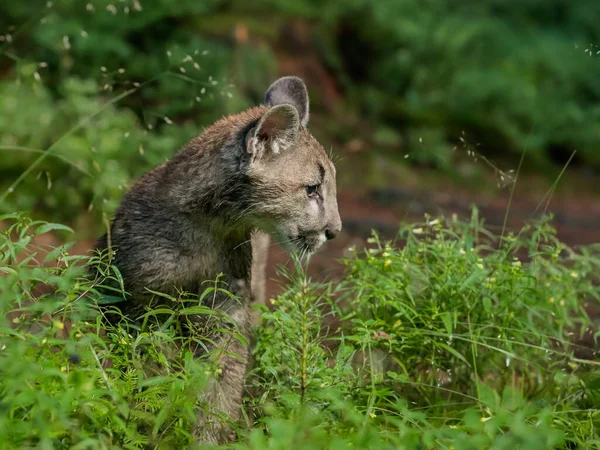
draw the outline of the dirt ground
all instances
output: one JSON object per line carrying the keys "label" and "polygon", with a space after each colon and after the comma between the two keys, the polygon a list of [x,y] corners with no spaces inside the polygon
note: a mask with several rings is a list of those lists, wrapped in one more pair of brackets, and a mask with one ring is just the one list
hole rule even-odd
{"label": "dirt ground", "polygon": [[[470,216],[472,206],[476,205],[487,229],[499,234],[502,229],[509,201],[510,193],[507,189],[494,192],[478,193],[449,186],[432,190],[412,189],[404,187],[399,184],[382,188],[353,188],[343,187],[338,193],[338,202],[343,224],[342,232],[334,240],[327,242],[321,250],[313,256],[308,267],[308,275],[316,281],[339,280],[344,276],[344,266],[340,260],[351,254],[349,248],[354,247],[358,252],[367,245],[367,240],[375,229],[383,239],[393,240],[402,224],[423,221],[425,213],[433,217],[443,215],[448,217],[454,214],[464,219]],[[506,226],[508,231],[518,231],[527,221],[537,218],[545,211],[554,214],[553,223],[562,242],[570,246],[600,243],[600,196],[592,191],[565,192],[553,196],[550,202],[542,201],[543,193],[526,187],[515,193],[511,202]],[[271,246],[269,252],[266,294],[268,300],[284,290],[286,280],[277,273],[280,266],[291,267],[290,256],[278,246]],[[34,245],[42,249],[49,249],[61,244],[57,237],[49,233],[35,238]],[[94,244],[94,240],[78,240],[71,250],[71,254],[85,254]],[[578,344],[595,349],[593,337],[594,330],[588,330]],[[587,309],[590,316],[600,320],[600,307],[591,305]],[[590,357],[587,353],[579,357]]]}
{"label": "dirt ground", "polygon": [[[494,192],[479,193],[449,185],[428,190],[407,188],[401,182],[381,188],[360,188],[342,187],[338,193],[339,208],[343,223],[343,230],[334,240],[330,241],[312,258],[308,268],[308,275],[317,280],[334,280],[343,277],[344,266],[339,260],[348,255],[351,247],[358,249],[365,247],[373,229],[384,239],[394,239],[401,225],[423,220],[426,213],[434,217],[442,215],[449,217],[454,214],[461,218],[468,218],[474,204],[478,208],[487,228],[499,233],[503,225],[509,201],[510,191],[505,189]],[[515,231],[520,229],[526,221],[538,217],[545,211],[553,213],[558,236],[566,244],[572,246],[585,244],[600,243],[600,195],[589,192],[573,194],[568,192],[554,195],[549,203],[542,202],[543,195],[526,187],[513,195],[506,229]],[[267,271],[267,298],[277,295],[283,288],[285,280],[276,273],[279,265],[290,267],[290,256],[282,249],[276,245],[270,247]],[[85,254],[94,244],[94,239],[78,241],[71,249],[72,253]],[[36,238],[36,243],[42,247],[49,248],[59,244],[58,238],[47,234]]]}
{"label": "dirt ground", "polygon": [[[343,223],[343,229],[336,239],[327,243],[322,250],[312,257],[308,270],[310,276],[318,280],[339,278],[343,273],[344,268],[339,259],[349,254],[349,248],[353,246],[359,249],[365,246],[372,230],[376,230],[383,239],[394,239],[402,223],[423,220],[424,214],[449,216],[456,214],[462,218],[470,217],[471,205],[476,205],[488,229],[498,232],[502,229],[508,205],[510,193],[506,189],[494,195],[481,196],[459,190],[429,193],[417,192],[399,186],[368,190],[342,190],[338,195],[339,207]],[[569,246],[600,243],[600,199],[590,194],[582,194],[575,196],[568,194],[554,196],[548,204],[541,202],[538,195],[514,194],[508,216],[507,230],[520,230],[526,221],[539,217],[543,211],[551,212],[554,216],[553,224],[557,229],[558,237]],[[281,291],[281,277],[277,276],[276,265],[289,263],[289,257],[280,247],[272,246],[269,256],[267,293],[270,297]]]}

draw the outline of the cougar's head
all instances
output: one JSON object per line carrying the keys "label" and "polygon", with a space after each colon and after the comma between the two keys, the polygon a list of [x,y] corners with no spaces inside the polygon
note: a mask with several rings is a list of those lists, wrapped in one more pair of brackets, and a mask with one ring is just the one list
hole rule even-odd
{"label": "cougar's head", "polygon": [[306,87],[302,80],[296,77],[284,77],[272,84],[266,92],[264,112],[245,137],[245,145],[249,158],[248,174],[252,191],[253,204],[251,214],[257,227],[267,232],[288,251],[297,250],[306,255],[312,254],[326,241],[335,237],[342,228],[337,201],[335,168],[322,147],[306,128],[309,116],[309,101]]}

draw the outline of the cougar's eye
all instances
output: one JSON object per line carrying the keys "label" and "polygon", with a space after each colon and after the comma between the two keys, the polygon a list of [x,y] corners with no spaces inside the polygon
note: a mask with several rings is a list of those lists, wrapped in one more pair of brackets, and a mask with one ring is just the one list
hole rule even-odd
{"label": "cougar's eye", "polygon": [[318,190],[320,186],[319,184],[315,185],[306,186],[306,191],[309,197],[310,197],[314,196],[318,194]]}

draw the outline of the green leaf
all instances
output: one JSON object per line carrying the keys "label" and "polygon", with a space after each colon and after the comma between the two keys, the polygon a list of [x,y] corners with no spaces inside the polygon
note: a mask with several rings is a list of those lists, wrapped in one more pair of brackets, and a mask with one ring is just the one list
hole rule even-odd
{"label": "green leaf", "polygon": [[486,312],[491,312],[492,310],[492,300],[488,297],[484,297],[482,300],[482,304]]}
{"label": "green leaf", "polygon": [[100,299],[97,300],[97,304],[102,305],[108,305],[125,302],[126,300],[125,298],[106,294],[102,294]]}
{"label": "green leaf", "polygon": [[447,332],[450,336],[453,332],[452,319],[449,313],[445,313],[441,315],[441,318],[445,326]]}
{"label": "green leaf", "polygon": [[183,308],[179,312],[180,315],[215,315],[220,314],[220,312],[208,307],[201,305]]}
{"label": "green leaf", "polygon": [[44,263],[48,263],[48,262],[57,260],[58,258],[62,253],[67,251],[75,242],[70,242],[63,245],[57,247],[48,252],[44,258]]}
{"label": "green leaf", "polygon": [[43,234],[52,231],[66,231],[71,233],[75,233],[74,232],[70,227],[60,224],[54,223],[46,223],[37,228],[36,232],[35,233],[39,235],[39,234]]}
{"label": "green leaf", "polygon": [[146,387],[155,386],[163,384],[168,384],[172,383],[174,379],[173,377],[163,376],[158,376],[143,380],[140,384],[141,387]]}
{"label": "green leaf", "polygon": [[168,308],[158,308],[147,312],[139,317],[141,319],[157,315],[166,314],[171,315],[177,313],[173,310]]}
{"label": "green leaf", "polygon": [[470,365],[469,363],[464,356],[459,353],[458,351],[444,343],[437,343],[437,345],[438,345],[468,365]]}

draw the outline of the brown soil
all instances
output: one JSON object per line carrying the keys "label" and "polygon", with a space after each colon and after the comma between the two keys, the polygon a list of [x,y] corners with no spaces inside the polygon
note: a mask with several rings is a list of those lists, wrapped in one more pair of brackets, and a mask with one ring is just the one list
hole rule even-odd
{"label": "brown soil", "polygon": [[[458,190],[439,192],[417,192],[397,186],[370,190],[343,190],[338,194],[339,206],[344,228],[336,239],[327,243],[324,249],[312,257],[308,272],[310,276],[320,280],[327,279],[335,280],[343,275],[344,267],[339,260],[350,253],[350,248],[354,246],[358,249],[365,247],[372,230],[376,230],[383,239],[394,239],[402,223],[423,220],[426,213],[433,217],[441,215],[450,216],[454,214],[463,219],[470,216],[471,206],[477,206],[487,228],[499,234],[503,227],[510,195],[508,191],[499,191],[494,196],[471,194]],[[546,211],[554,214],[553,223],[557,230],[559,239],[569,246],[600,243],[600,201],[593,194],[574,196],[566,195],[553,197],[549,204],[540,203],[540,197],[514,194],[506,224],[506,231],[519,231],[526,222],[539,217]],[[277,277],[276,266],[280,264],[289,265],[289,257],[281,248],[273,246],[269,258],[267,295],[272,296],[281,291],[281,277]]]}
{"label": "brown soil", "polygon": [[[398,185],[371,189],[342,188],[338,194],[338,201],[343,223],[343,229],[336,239],[327,243],[322,250],[312,257],[308,270],[309,277],[319,280],[337,280],[343,275],[344,267],[340,259],[351,254],[349,248],[354,247],[359,250],[367,245],[367,239],[375,229],[383,239],[393,239],[402,224],[423,220],[425,214],[435,217],[440,215],[449,216],[454,214],[463,219],[470,216],[472,206],[477,206],[487,229],[499,234],[503,227],[510,193],[506,190],[482,194],[469,192],[454,186],[437,186],[430,190],[409,189]],[[549,204],[539,202],[543,195],[526,188],[514,194],[506,224],[507,231],[519,231],[525,222],[537,218],[544,212],[552,212],[555,216],[553,223],[557,230],[559,239],[570,246],[600,243],[600,199],[592,193],[574,195],[567,193],[554,196]],[[279,265],[291,266],[289,255],[278,246],[273,245],[269,253],[267,297],[276,296],[283,288],[284,279],[276,273]],[[49,249],[61,243],[56,236],[47,234],[34,239],[38,247]],[[93,247],[94,240],[80,240],[70,251],[75,254],[83,254]]]}

